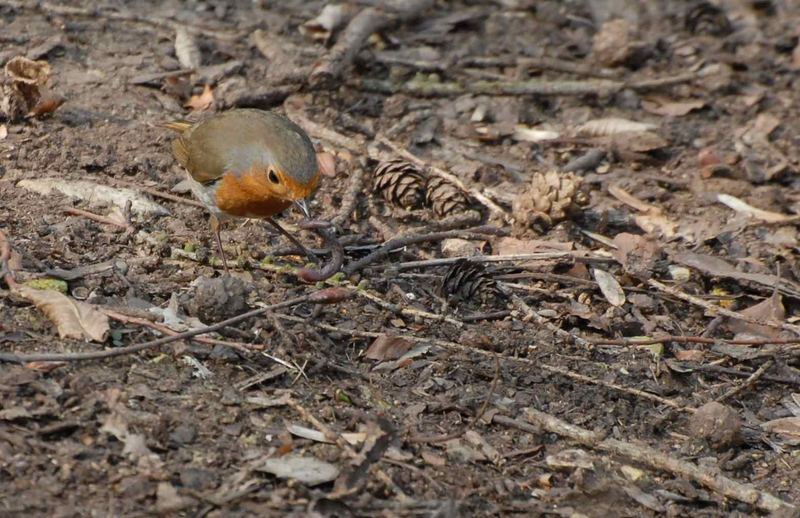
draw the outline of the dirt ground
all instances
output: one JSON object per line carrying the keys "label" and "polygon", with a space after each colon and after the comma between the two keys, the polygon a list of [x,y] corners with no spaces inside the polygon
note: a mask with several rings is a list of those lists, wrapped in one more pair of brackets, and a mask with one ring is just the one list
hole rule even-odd
{"label": "dirt ground", "polygon": [[[798,215],[800,211],[800,6],[792,0],[645,1],[641,0],[356,2],[334,7],[316,1],[0,2],[0,62],[6,66],[0,134],[0,352],[18,354],[112,351],[289,301],[212,333],[103,359],[54,362],[4,356],[0,368],[0,516],[51,516],[798,516],[800,423]],[[331,220],[346,251],[344,272],[324,283],[304,284],[295,273],[305,262],[265,222],[227,222],[221,234],[232,273],[223,272],[203,208],[193,205],[169,146],[173,135],[158,124],[237,107],[272,108],[306,129],[320,154],[335,161],[310,205],[315,218]],[[291,209],[280,220],[305,243],[322,246],[315,234],[297,228],[302,215]],[[338,298],[323,305],[307,296],[331,287]],[[368,255],[397,236],[407,239],[385,254]],[[61,332],[70,317],[79,324],[77,339]],[[34,287],[65,294],[44,303]],[[91,186],[110,186],[116,202]]]}

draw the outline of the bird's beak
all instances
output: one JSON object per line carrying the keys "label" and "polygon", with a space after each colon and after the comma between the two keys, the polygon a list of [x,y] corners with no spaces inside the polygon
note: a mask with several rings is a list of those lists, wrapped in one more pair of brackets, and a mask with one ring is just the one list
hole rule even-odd
{"label": "bird's beak", "polygon": [[295,200],[294,203],[302,212],[306,218],[310,218],[310,213],[307,205],[305,200],[303,199],[299,199],[301,200]]}

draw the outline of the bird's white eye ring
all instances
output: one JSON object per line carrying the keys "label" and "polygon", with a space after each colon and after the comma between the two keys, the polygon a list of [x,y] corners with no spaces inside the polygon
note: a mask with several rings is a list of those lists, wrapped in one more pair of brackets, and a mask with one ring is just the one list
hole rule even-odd
{"label": "bird's white eye ring", "polygon": [[270,169],[268,173],[268,178],[271,182],[275,184],[279,184],[280,182],[279,178],[276,172],[272,169]]}

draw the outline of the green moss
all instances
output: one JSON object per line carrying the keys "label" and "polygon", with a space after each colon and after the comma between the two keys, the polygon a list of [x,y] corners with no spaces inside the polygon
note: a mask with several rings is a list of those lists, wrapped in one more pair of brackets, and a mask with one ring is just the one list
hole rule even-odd
{"label": "green moss", "polygon": [[35,279],[25,282],[24,285],[34,289],[43,290],[51,290],[60,292],[66,294],[68,290],[68,286],[67,282],[60,279],[46,278],[41,279]]}

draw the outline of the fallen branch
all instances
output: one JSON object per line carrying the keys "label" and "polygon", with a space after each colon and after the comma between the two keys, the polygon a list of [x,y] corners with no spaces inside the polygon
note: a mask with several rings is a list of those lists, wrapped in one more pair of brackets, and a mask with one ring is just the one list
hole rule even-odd
{"label": "fallen branch", "polygon": [[350,218],[356,207],[359,195],[364,192],[367,175],[363,167],[357,165],[349,177],[349,186],[342,199],[340,207],[336,214],[331,221],[335,226],[340,227]]}
{"label": "fallen branch", "polygon": [[325,58],[313,68],[309,77],[309,85],[313,88],[329,88],[336,82],[343,72],[352,62],[367,40],[369,36],[399,22],[404,22],[420,15],[434,5],[434,0],[395,0],[384,4],[383,8],[367,7],[360,11],[350,22],[340,35],[336,43]]}
{"label": "fallen branch", "polygon": [[54,361],[77,361],[101,359],[125,355],[160,346],[180,340],[215,331],[272,311],[305,303],[321,304],[338,302],[351,296],[352,291],[339,288],[327,288],[244,313],[217,323],[139,344],[109,350],[68,353],[42,353],[24,354],[0,353],[0,362],[23,363],[35,361],[49,362]]}
{"label": "fallen branch", "polygon": [[132,229],[132,226],[126,223],[120,222],[107,217],[77,208],[72,207],[64,208],[64,212],[68,214],[84,217],[100,223],[111,225],[116,227],[123,231]]}
{"label": "fallen branch", "polygon": [[369,265],[387,257],[394,250],[413,244],[439,241],[450,238],[458,237],[462,237],[466,234],[478,234],[493,235],[497,234],[498,229],[487,225],[460,230],[453,230],[423,234],[419,234],[403,236],[389,240],[381,246],[363,258],[347,265],[343,270],[347,277]]}
{"label": "fallen branch", "polygon": [[526,422],[499,415],[493,416],[493,422],[506,426],[537,434],[541,433],[539,427],[547,431],[570,439],[585,446],[624,457],[652,468],[664,471],[700,484],[720,495],[755,506],[759,509],[772,512],[794,510],[795,506],[765,492],[759,491],[750,485],[742,484],[723,475],[719,472],[707,470],[689,462],[672,457],[650,447],[610,438],[606,439],[604,435],[573,425],[554,416],[531,408],[524,410]]}
{"label": "fallen branch", "polygon": [[637,91],[651,90],[686,83],[701,78],[697,73],[689,73],[643,81],[629,82],[600,79],[583,81],[530,79],[522,81],[489,81],[481,80],[466,82],[440,82],[417,78],[401,83],[397,83],[390,80],[365,79],[355,82],[353,86],[368,91],[391,95],[399,93],[423,97],[453,97],[467,94],[501,96],[523,96],[527,95],[546,96],[573,96],[588,95],[609,96],[626,89]]}

